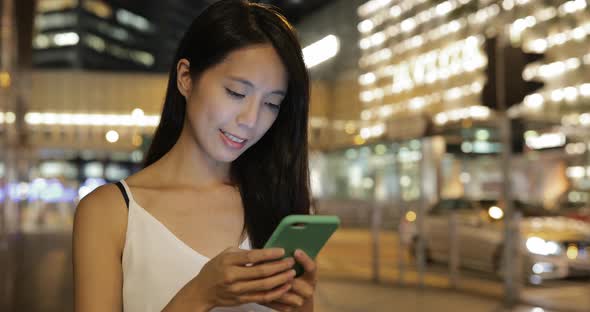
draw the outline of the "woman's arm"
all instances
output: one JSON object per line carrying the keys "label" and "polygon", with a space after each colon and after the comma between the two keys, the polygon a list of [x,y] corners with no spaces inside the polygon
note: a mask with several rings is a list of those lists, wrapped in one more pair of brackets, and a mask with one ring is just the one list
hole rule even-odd
{"label": "woman's arm", "polygon": [[127,209],[120,193],[115,185],[104,185],[88,195],[81,201],[76,209],[74,221],[73,242],[74,296],[74,311],[86,312],[99,311],[122,311],[122,278],[121,255],[124,244],[127,218]]}
{"label": "woman's arm", "polygon": [[213,307],[206,305],[204,299],[200,298],[192,283],[188,283],[181,289],[167,305],[161,312],[189,312],[206,312],[212,309]]}

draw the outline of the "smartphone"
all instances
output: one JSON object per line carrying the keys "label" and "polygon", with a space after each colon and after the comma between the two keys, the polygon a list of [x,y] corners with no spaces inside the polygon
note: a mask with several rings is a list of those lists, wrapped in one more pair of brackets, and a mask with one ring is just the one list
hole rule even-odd
{"label": "smartphone", "polygon": [[[290,215],[282,219],[280,223],[264,246],[264,248],[283,248],[285,251],[285,257],[294,257],[294,253],[296,249],[301,249],[309,256],[314,259],[331,236],[340,225],[340,220],[338,216],[316,215]],[[294,267],[297,277],[304,273],[304,269],[297,261]]]}

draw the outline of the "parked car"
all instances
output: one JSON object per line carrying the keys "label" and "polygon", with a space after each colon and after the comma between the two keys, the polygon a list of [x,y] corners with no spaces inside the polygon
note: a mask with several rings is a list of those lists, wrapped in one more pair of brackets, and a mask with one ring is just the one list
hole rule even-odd
{"label": "parked car", "polygon": [[[456,231],[461,267],[495,273],[500,275],[503,271],[504,233],[504,210],[495,200],[469,200],[461,199],[445,199],[436,204],[427,214],[424,223],[424,239],[427,260],[437,262],[448,262],[450,253],[449,226],[450,215],[453,210],[456,214]],[[521,253],[523,278],[535,285],[546,279],[557,279],[579,274],[590,274],[590,225],[580,221],[560,216],[539,206],[524,203],[516,200],[513,205],[523,216],[519,224],[520,236],[519,249]],[[407,222],[405,227],[408,232],[402,237],[411,238],[410,244],[415,251],[419,234],[416,230],[415,222]]]}

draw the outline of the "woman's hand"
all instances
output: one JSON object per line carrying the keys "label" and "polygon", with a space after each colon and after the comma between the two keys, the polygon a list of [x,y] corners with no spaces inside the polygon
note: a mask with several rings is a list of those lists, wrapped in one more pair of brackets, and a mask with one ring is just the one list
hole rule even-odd
{"label": "woman's hand", "polygon": [[301,250],[296,250],[295,255],[295,260],[303,266],[305,273],[292,281],[292,286],[290,290],[282,295],[281,297],[271,302],[264,305],[278,311],[285,312],[300,311],[300,308],[309,304],[312,304],[311,300],[313,297],[317,280],[317,271],[316,262]]}
{"label": "woman's hand", "polygon": [[280,298],[290,289],[295,273],[293,269],[294,259],[290,258],[279,260],[284,254],[284,250],[280,248],[245,250],[233,247],[227,249],[209,261],[195,278],[191,281],[196,298],[208,308],[219,306],[232,306],[254,302],[264,304]]}

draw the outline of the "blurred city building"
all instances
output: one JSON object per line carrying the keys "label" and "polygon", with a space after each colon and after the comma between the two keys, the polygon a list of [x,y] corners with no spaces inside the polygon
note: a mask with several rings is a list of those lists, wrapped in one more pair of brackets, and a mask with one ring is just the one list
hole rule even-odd
{"label": "blurred city building", "polygon": [[[34,25],[33,50],[33,63],[36,68],[68,68],[102,70],[131,71],[143,71],[155,68],[156,36],[158,26],[153,19],[148,18],[145,13],[149,13],[153,2],[149,1],[131,8],[126,8],[118,5],[117,1],[104,1],[88,0],[84,1],[70,0],[57,1],[49,0],[41,0],[37,2]],[[126,1],[118,1],[125,5]]]}
{"label": "blurred city building", "polygon": [[[342,0],[309,17],[299,28],[306,38],[332,33],[340,39],[341,53],[311,71],[314,78],[311,124],[311,182],[319,213],[340,214],[345,225],[395,230],[415,254],[414,264],[420,268],[437,256],[453,268],[473,268],[482,263],[498,269],[507,243],[502,223],[517,222],[514,240],[524,279],[535,285],[552,276],[564,277],[590,271],[590,225],[577,220],[587,220],[589,179],[588,127],[589,71],[588,41],[590,16],[585,0],[563,1],[473,1],[469,0],[427,1],[372,0],[356,3],[357,24],[336,21],[354,19]],[[509,159],[501,159],[503,146],[499,124],[504,112],[499,111],[489,84],[496,84],[495,47],[489,41],[505,30],[508,47],[501,47],[507,56],[502,69],[508,73],[506,95],[510,105],[506,113],[513,129],[509,145],[515,154]],[[511,192],[519,204],[513,203],[523,222],[504,219],[505,205],[497,202],[504,196],[502,169],[507,160],[510,164]],[[484,208],[447,207],[443,213],[433,208],[446,200],[485,201]],[[457,232],[460,248],[453,248],[452,228]],[[379,258],[378,238],[374,237],[373,257]],[[449,224],[454,212],[461,215],[456,227]],[[447,224],[441,232],[434,231],[435,222]],[[374,278],[378,279],[379,266],[373,262]],[[404,267],[401,256],[397,265]]]}
{"label": "blurred city building", "polygon": [[[179,41],[193,19],[215,0],[193,1],[172,0],[164,1],[84,0],[38,0],[35,13],[33,47],[33,63],[36,68],[71,68],[107,71],[146,71],[167,72]],[[293,22],[298,22],[303,15],[329,2],[330,1],[259,1],[279,6]]]}
{"label": "blurred city building", "polygon": [[[589,187],[586,171],[588,164],[587,144],[589,119],[587,113],[590,85],[587,79],[590,60],[588,53],[589,15],[586,1],[486,1],[452,0],[440,2],[375,0],[355,3],[357,12],[351,13],[344,2],[336,2],[310,16],[298,28],[305,40],[319,35],[318,30],[337,35],[343,48],[334,58],[311,70],[314,80],[311,123],[312,147],[320,151],[325,174],[312,170],[312,177],[336,178],[334,166],[340,161],[342,181],[335,184],[317,180],[316,186],[338,188],[334,192],[350,199],[419,200],[424,189],[420,173],[423,154],[420,147],[427,136],[441,136],[444,140],[444,153],[439,160],[438,182],[432,185],[437,197],[498,197],[501,183],[499,156],[501,146],[495,111],[483,105],[482,92],[487,82],[486,72],[488,63],[485,47],[486,39],[497,34],[504,23],[509,26],[509,44],[526,52],[542,53],[543,57],[525,67],[521,75],[526,80],[543,81],[543,88],[525,97],[523,102],[511,107],[508,112],[513,124],[512,148],[516,152],[514,169],[516,196],[524,200],[534,200],[554,209],[558,197],[568,188],[581,185]],[[383,190],[396,193],[397,188],[401,189],[400,196],[383,196]],[[404,174],[396,171],[411,167],[412,173]],[[356,13],[357,24],[338,22],[355,19]],[[541,170],[554,166],[560,170]],[[382,186],[383,181],[392,181],[390,185]],[[353,194],[367,194],[361,198]]]}

